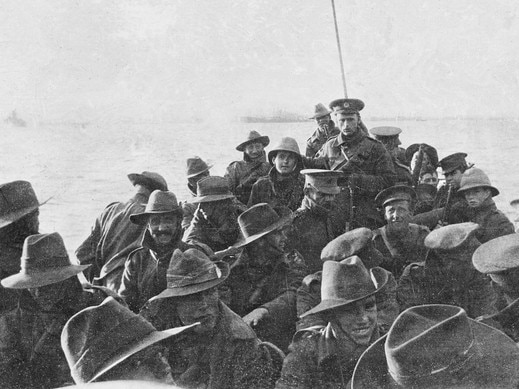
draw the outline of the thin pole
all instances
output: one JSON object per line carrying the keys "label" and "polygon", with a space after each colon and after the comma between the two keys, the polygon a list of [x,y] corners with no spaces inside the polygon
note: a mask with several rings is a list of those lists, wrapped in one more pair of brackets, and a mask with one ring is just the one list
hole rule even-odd
{"label": "thin pole", "polygon": [[343,60],[341,47],[339,33],[336,14],[335,5],[334,0],[331,0],[333,13],[335,28],[337,44],[339,56],[341,71],[344,93],[345,98],[348,98],[347,91],[345,75]]}

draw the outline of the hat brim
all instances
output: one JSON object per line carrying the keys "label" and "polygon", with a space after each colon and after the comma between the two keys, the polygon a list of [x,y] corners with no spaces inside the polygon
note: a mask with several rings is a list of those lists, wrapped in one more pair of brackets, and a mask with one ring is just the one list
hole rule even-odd
{"label": "hat brim", "polygon": [[207,168],[201,170],[194,173],[188,174],[186,176],[187,178],[191,178],[201,174],[210,170],[214,165],[215,164],[209,164],[208,163]]}
{"label": "hat brim", "polygon": [[327,299],[323,300],[317,305],[313,308],[303,313],[299,318],[302,318],[308,315],[314,314],[339,308],[353,303],[374,295],[380,291],[386,284],[388,280],[388,273],[384,269],[377,267],[370,269],[373,275],[377,286],[375,290],[367,294],[354,299]]}
{"label": "hat brim", "polygon": [[56,267],[29,273],[22,271],[18,273],[1,280],[0,284],[6,288],[17,289],[21,289],[36,288],[60,282],[77,275],[91,265],[72,265],[64,267]]}
{"label": "hat brim", "polygon": [[[475,362],[475,365],[479,367],[489,359],[489,355],[496,357],[502,356],[504,362],[506,359],[506,366],[501,363],[492,367],[494,371],[484,371],[480,369],[471,372],[471,377],[481,374],[487,379],[495,377],[495,386],[477,386],[478,388],[489,387],[503,387],[504,382],[511,383],[503,379],[504,373],[510,377],[514,377],[513,381],[516,385],[519,375],[516,367],[519,362],[519,350],[513,340],[500,331],[482,323],[470,319],[469,323],[481,352],[477,354],[481,358],[481,363]],[[358,389],[366,388],[375,389],[400,387],[394,380],[388,370],[387,361],[385,353],[385,342],[388,335],[386,334],[370,346],[359,358],[352,377],[352,387]],[[437,377],[431,375],[431,385],[419,387],[437,388],[446,386],[439,382]],[[474,388],[474,381],[463,386],[456,388]],[[516,387],[511,384],[504,387]],[[489,367],[488,362],[484,366]]]}
{"label": "hat brim", "polygon": [[243,152],[248,144],[255,143],[260,143],[264,146],[262,147],[266,147],[270,144],[270,140],[268,136],[261,136],[259,137],[254,139],[248,140],[236,146],[236,150],[239,151]]}
{"label": "hat brim", "polygon": [[272,224],[260,232],[241,240],[233,245],[232,247],[237,248],[243,247],[276,230],[289,224],[292,220],[292,215],[286,215],[288,216],[283,216],[276,222]]}
{"label": "hat brim", "polygon": [[174,288],[168,288],[163,291],[159,294],[151,298],[150,301],[161,299],[174,297],[178,297],[190,295],[204,291],[212,288],[222,283],[226,280],[230,273],[230,269],[227,263],[223,262],[215,262],[215,264],[220,270],[223,275],[219,278],[204,282],[195,284],[187,285],[182,287]]}
{"label": "hat brim", "polygon": [[145,186],[151,189],[156,189],[166,191],[169,189],[160,183],[151,179],[150,178],[138,173],[131,173],[127,175],[127,176],[130,181],[134,186],[138,184]]}
{"label": "hat brim", "polygon": [[461,189],[458,189],[458,193],[462,193],[465,191],[475,188],[485,188],[490,189],[493,198],[494,197],[496,196],[500,193],[498,189],[490,185],[485,185],[471,184],[473,185],[468,185]]}
{"label": "hat brim", "polygon": [[313,116],[308,118],[309,119],[315,119],[326,116],[331,116],[332,112],[331,111],[327,113],[317,114]]}
{"label": "hat brim", "polygon": [[191,328],[200,324],[201,323],[196,323],[186,326],[173,328],[162,331],[154,331],[143,338],[120,351],[113,357],[108,360],[88,382],[92,382],[100,377],[114,367],[126,360],[126,359],[147,347],[181,333]]}
{"label": "hat brim", "polygon": [[29,207],[24,208],[0,217],[0,228],[2,228],[20,219],[26,215],[30,213],[47,203],[52,197],[49,197],[48,199],[36,205]]}
{"label": "hat brim", "polygon": [[147,223],[149,216],[153,215],[170,214],[175,214],[182,215],[183,213],[181,208],[176,209],[168,211],[154,211],[144,212],[136,214],[130,215],[130,221],[135,224],[140,225],[144,225]]}
{"label": "hat brim", "polygon": [[192,204],[200,203],[217,201],[234,198],[235,196],[232,194],[224,194],[220,195],[211,195],[196,197],[186,200],[187,203],[194,203]]}

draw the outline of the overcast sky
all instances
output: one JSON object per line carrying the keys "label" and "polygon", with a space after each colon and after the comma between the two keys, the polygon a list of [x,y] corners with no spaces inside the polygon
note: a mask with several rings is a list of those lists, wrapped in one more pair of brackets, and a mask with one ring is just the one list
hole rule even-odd
{"label": "overcast sky", "polygon": [[[0,12],[0,45],[2,56],[0,71],[0,117],[16,107],[20,115],[43,120],[118,120],[125,119],[164,120],[195,116],[224,120],[242,115],[270,113],[278,108],[305,114],[312,112],[314,104],[343,96],[330,0],[230,0],[82,1],[60,0],[35,1],[3,0]],[[439,117],[463,115],[517,116],[519,98],[519,3],[514,0],[336,0],[349,96],[364,99],[367,116],[420,115]]]}

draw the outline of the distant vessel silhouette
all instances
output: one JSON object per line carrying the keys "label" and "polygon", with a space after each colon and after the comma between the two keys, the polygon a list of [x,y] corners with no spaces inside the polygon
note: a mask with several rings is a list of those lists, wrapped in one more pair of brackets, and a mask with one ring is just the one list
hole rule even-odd
{"label": "distant vessel silhouette", "polygon": [[5,123],[11,124],[16,127],[26,127],[27,125],[26,121],[17,116],[16,110],[13,110],[10,116],[9,116],[5,119],[4,120]]}

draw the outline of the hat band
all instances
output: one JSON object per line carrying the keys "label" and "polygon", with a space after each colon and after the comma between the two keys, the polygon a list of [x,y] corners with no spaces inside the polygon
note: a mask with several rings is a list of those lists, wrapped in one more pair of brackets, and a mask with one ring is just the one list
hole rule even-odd
{"label": "hat band", "polygon": [[89,380],[96,375],[97,372],[104,367],[104,363],[112,358],[132,342],[137,341],[148,335],[156,330],[142,318],[138,316],[134,316],[126,320],[113,327],[108,331],[97,336],[93,341],[89,343],[88,347],[77,361],[71,370],[75,377],[80,378],[80,381]]}
{"label": "hat band", "polygon": [[208,188],[208,191],[200,190],[197,194],[198,197],[216,195],[232,195],[227,187],[223,187],[219,188],[217,187],[215,188]]}
{"label": "hat band", "polygon": [[418,374],[406,375],[400,374],[391,368],[393,364],[388,363],[388,370],[393,379],[399,384],[405,387],[410,386],[419,385],[422,379],[433,379],[447,372],[450,375],[454,373],[462,373],[466,370],[467,374],[473,367],[474,357],[479,354],[479,349],[476,344],[475,339],[473,339],[471,343],[465,351],[459,354],[447,365],[438,369],[432,370],[425,374]]}
{"label": "hat band", "polygon": [[167,289],[174,289],[184,287],[195,284],[198,284],[222,278],[222,271],[215,263],[210,263],[203,266],[200,271],[196,273],[192,273],[184,275],[171,274],[167,274]]}
{"label": "hat band", "polygon": [[52,259],[50,258],[57,260],[50,263],[46,263],[42,264],[42,261],[30,261],[31,257],[22,258],[21,266],[20,267],[22,272],[30,272],[36,270],[44,270],[61,268],[71,266],[76,266],[71,263],[68,256],[52,256],[54,257],[43,258],[46,259]]}

